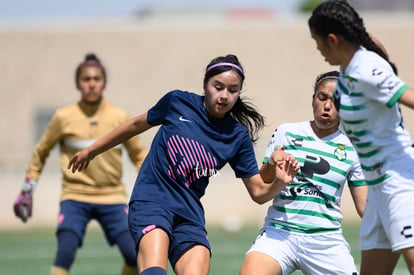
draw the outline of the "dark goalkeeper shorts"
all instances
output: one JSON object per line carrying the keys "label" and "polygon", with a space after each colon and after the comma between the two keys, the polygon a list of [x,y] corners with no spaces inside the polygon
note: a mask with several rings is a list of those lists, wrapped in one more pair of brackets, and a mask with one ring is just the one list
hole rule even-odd
{"label": "dark goalkeeper shorts", "polygon": [[57,233],[66,230],[74,232],[79,237],[81,244],[83,240],[86,228],[89,222],[94,219],[99,223],[104,231],[106,239],[110,245],[114,244],[119,235],[129,231],[128,224],[128,206],[125,204],[94,204],[74,201],[72,200],[66,200],[60,203],[60,211],[58,221]]}

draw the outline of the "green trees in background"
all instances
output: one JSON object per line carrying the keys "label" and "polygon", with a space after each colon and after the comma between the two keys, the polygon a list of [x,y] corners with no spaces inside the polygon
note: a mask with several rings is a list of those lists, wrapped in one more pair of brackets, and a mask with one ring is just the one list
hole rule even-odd
{"label": "green trees in background", "polygon": [[299,10],[303,13],[308,13],[312,11],[316,6],[322,2],[324,1],[322,0],[303,0],[301,6],[300,4]]}

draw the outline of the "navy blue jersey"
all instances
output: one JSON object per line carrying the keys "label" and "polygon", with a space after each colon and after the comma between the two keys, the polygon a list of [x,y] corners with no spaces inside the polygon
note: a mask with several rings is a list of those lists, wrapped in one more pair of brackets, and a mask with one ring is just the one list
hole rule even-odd
{"label": "navy blue jersey", "polygon": [[203,96],[188,92],[176,90],[168,93],[159,100],[157,104],[148,111],[147,121],[151,126],[161,125],[152,142],[150,150],[141,168],[132,193],[131,201],[149,201],[158,203],[180,216],[204,225],[204,212],[200,199],[204,194],[211,176],[220,176],[220,170],[228,162],[238,178],[246,178],[254,175],[259,172],[252,143],[246,127],[228,115],[221,119],[216,119],[209,116],[203,105]]}

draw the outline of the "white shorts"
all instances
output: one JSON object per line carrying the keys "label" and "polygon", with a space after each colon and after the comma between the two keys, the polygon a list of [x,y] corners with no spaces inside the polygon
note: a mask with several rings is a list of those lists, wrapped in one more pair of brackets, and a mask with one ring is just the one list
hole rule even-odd
{"label": "white shorts", "polygon": [[278,262],[282,269],[283,275],[290,274],[296,270],[301,270],[304,274],[315,275],[319,274],[322,275],[335,274],[354,275],[358,274],[353,258],[350,252],[350,248],[348,244],[341,233],[330,233],[322,235],[308,235],[296,234],[269,226],[265,226],[260,232],[256,240],[246,254],[254,251],[263,253],[272,257]]}
{"label": "white shorts", "polygon": [[391,177],[381,184],[369,186],[368,193],[368,199],[361,225],[360,246],[361,250],[384,249],[391,249],[395,252],[405,248],[414,247],[414,213],[413,209],[414,203],[414,171],[407,169],[404,171],[399,171],[399,174],[393,173]]}

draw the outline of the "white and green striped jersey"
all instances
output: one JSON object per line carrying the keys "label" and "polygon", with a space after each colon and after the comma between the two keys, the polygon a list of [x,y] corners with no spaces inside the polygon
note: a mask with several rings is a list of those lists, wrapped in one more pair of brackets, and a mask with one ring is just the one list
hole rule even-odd
{"label": "white and green striped jersey", "polygon": [[[345,133],[350,139],[358,153],[359,157],[367,182],[371,185],[380,183],[390,176],[390,172],[401,157],[406,154],[407,150],[411,150],[412,140],[409,133],[405,130],[400,107],[397,101],[408,88],[406,84],[394,73],[388,62],[376,54],[361,47],[355,53],[345,71],[341,70],[334,97],[335,104],[338,110],[341,120],[341,124]],[[398,163],[398,169],[404,168],[404,163]]]}
{"label": "white and green striped jersey", "polygon": [[342,193],[346,182],[351,186],[367,185],[356,153],[348,138],[339,130],[332,134],[321,139],[313,131],[308,120],[303,122],[281,124],[275,131],[266,149],[264,162],[269,158],[273,151],[281,147],[289,154],[293,155],[300,165],[300,169],[292,182],[274,198],[272,206],[269,207],[266,219],[267,224],[296,233],[309,234],[322,234],[328,232],[340,230],[343,218],[340,206]]}

